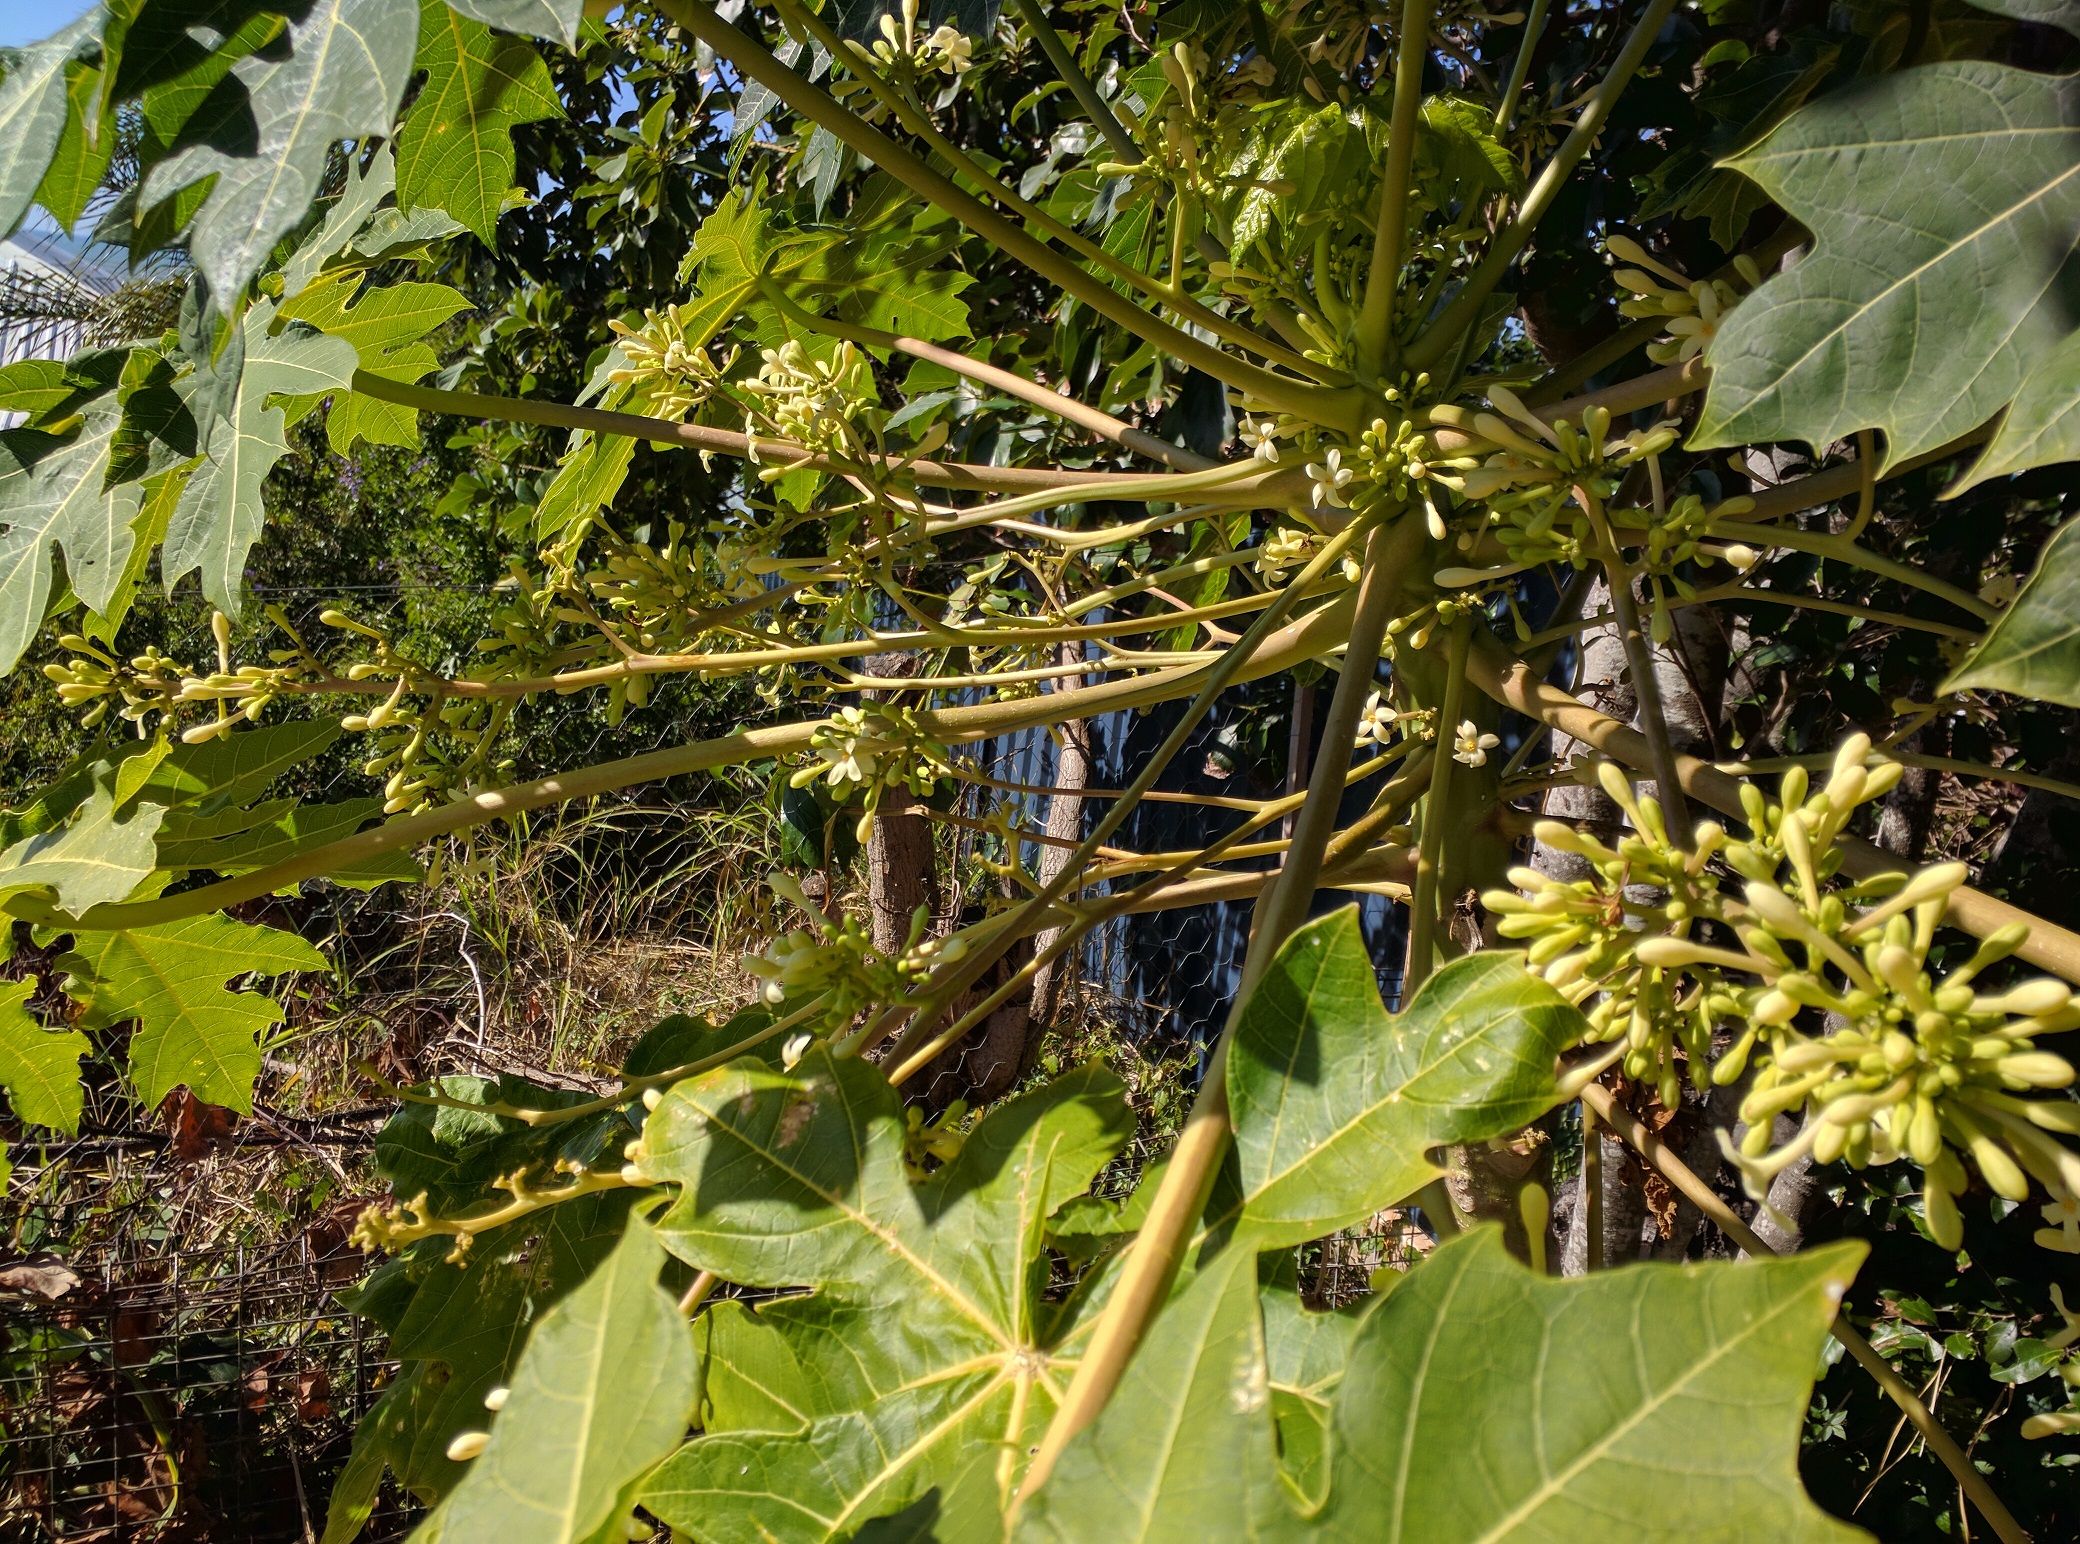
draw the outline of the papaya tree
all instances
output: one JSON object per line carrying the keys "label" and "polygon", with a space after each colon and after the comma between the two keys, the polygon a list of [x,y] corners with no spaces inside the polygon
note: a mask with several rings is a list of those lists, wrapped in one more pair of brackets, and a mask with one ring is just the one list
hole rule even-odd
{"label": "papaya tree", "polygon": [[[447,1078],[406,1091],[376,1150],[391,1195],[358,1236],[381,1256],[356,1305],[386,1330],[401,1372],[363,1423],[327,1519],[332,1544],[360,1531],[387,1474],[428,1508],[419,1536],[702,1539],[1851,1538],[1860,1530],[1816,1503],[1797,1471],[1816,1375],[1844,1351],[1946,1477],[1928,1523],[2049,1537],[2072,1504],[2037,1498],[2061,1434],[2080,1428],[2059,1379],[2080,1325],[2050,1288],[2080,1245],[2080,1115],[2059,1037],[2079,1026],[2080,939],[2023,843],[1996,854],[1938,831],[1946,788],[2070,799],[2080,551],[2059,529],[2080,453],[2072,250],[2080,226],[2079,12],[2054,0],[1819,7],[1632,0],[1494,14],[1453,0],[107,0],[0,74],[0,224],[96,212],[103,238],[184,256],[179,315],[149,336],[0,368],[0,666],[42,670],[91,740],[79,760],[0,817],[0,904],[16,933],[54,951],[63,1015],[0,986],[0,1074],[16,1118],[61,1132],[78,1124],[80,1060],[120,1025],[127,1077],[145,1101],[185,1087],[245,1108],[281,1011],[267,983],[324,966],[308,943],[239,915],[243,904],[316,883],[419,883],[475,833],[530,812],[689,773],[768,767],[822,840],[777,874],[770,947],[747,963],[756,1001],[726,1024],[667,1018],[637,1042],[610,1093]],[[268,499],[294,428],[341,450],[413,443],[435,422],[494,447],[553,444],[553,476],[457,483],[529,556],[464,658],[420,656],[345,598],[312,622],[245,593],[247,555],[268,523],[297,524],[294,501]],[[1121,1079],[1101,1064],[1033,1073],[1092,931],[1127,915],[1243,903],[1250,922],[1232,1011],[1191,1027],[1204,1047],[1196,1103],[1124,1202],[1093,1188],[1135,1131]],[[1865,1248],[1839,1223],[1882,1203],[1886,1246],[2029,1293],[2027,1361],[2006,1343],[1990,1411],[1956,1432],[1848,1311]],[[500,751],[514,725],[579,696],[610,722],[672,681],[748,683],[763,706],[733,732],[527,778]],[[1292,786],[1207,801],[1212,833],[1174,850],[1136,844],[1135,818],[1240,693],[1288,716]],[[1305,1301],[1293,1250],[1414,1205],[1436,1244],[1354,1309]],[[584,379],[561,396],[462,324],[501,284],[518,314],[562,315]],[[139,633],[130,609],[143,584],[202,608],[213,643],[196,658]],[[368,787],[329,801],[276,797],[277,778],[346,735]],[[1386,896],[1406,922],[1394,1012],[1381,999],[1376,939],[1336,894]],[[1096,786],[1093,746],[1138,714],[1162,727],[1115,789]],[[978,749],[1044,734],[1052,780],[1020,785],[984,772]],[[851,902],[827,885],[863,847],[868,891]],[[588,306],[541,309],[582,268]],[[546,130],[591,114],[587,155]],[[2027,829],[2021,795],[1980,819]]]}

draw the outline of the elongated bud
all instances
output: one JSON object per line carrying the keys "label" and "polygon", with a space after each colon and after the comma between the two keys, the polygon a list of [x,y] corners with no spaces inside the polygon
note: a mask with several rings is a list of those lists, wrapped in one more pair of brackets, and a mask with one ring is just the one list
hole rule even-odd
{"label": "elongated bud", "polygon": [[486,1410],[495,1413],[503,1410],[510,1395],[510,1387],[500,1386],[492,1389],[485,1395],[483,1403]]}
{"label": "elongated bud", "polygon": [[643,1091],[641,1098],[646,1111],[655,1111],[664,1098],[664,1090],[651,1086]]}
{"label": "elongated bud", "polygon": [[2027,1017],[2052,1014],[2064,1009],[2072,1000],[2072,991],[2065,983],[2047,978],[2042,978],[2015,985],[1997,996],[1976,999],[1974,1006],[1978,1011]]}
{"label": "elongated bud", "polygon": [[473,1431],[459,1434],[451,1440],[446,1449],[446,1457],[453,1462],[466,1462],[480,1455],[488,1444],[489,1434],[483,1431]]}
{"label": "elongated bud", "polygon": [[1757,882],[1750,882],[1744,888],[1744,897],[1747,905],[1763,923],[1779,933],[1803,937],[1811,928],[1796,904],[1775,887]]}
{"label": "elongated bud", "polygon": [[1726,546],[1720,550],[1720,555],[1729,565],[1742,572],[1750,571],[1759,560],[1759,553],[1752,547],[1738,542]]}

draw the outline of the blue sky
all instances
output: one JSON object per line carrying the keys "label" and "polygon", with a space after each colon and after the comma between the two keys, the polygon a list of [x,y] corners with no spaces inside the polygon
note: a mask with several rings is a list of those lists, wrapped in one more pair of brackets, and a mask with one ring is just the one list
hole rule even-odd
{"label": "blue sky", "polygon": [[0,0],[0,46],[18,46],[36,42],[56,31],[88,10],[94,0]]}

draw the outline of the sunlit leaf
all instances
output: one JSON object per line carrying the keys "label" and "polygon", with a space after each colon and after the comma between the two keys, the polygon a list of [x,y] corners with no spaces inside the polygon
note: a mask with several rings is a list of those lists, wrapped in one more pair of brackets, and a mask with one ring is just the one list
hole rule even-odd
{"label": "sunlit leaf", "polygon": [[79,1062],[91,1049],[85,1036],[75,1029],[45,1029],[25,1006],[37,987],[34,980],[0,982],[0,1091],[4,1091],[14,1116],[24,1123],[52,1127],[69,1134],[76,1132],[84,1105],[79,1076]]}
{"label": "sunlit leaf", "polygon": [[1920,455],[1984,423],[2052,362],[2073,321],[2064,285],[2080,203],[2080,91],[2073,78],[2040,75],[1977,61],[1949,61],[1859,83],[1794,113],[1760,143],[1730,161],[1814,234],[1814,250],[1790,271],[1771,278],[1726,319],[1710,348],[1710,389],[1692,445],[1701,449],[1761,440],[1794,440],[1822,446],[1867,428],[1883,429],[1885,465]]}
{"label": "sunlit leaf", "polygon": [[534,1327],[513,1373],[508,1409],[492,1423],[489,1443],[441,1506],[440,1527],[446,1537],[496,1539],[512,1544],[581,1544],[613,1516],[625,1487],[680,1442],[694,1393],[694,1348],[685,1322],[657,1279],[666,1257],[649,1225],[631,1215],[620,1240],[582,1284],[549,1309]]}
{"label": "sunlit leaf", "polygon": [[129,1047],[130,1073],[142,1101],[154,1106],[173,1088],[186,1085],[199,1099],[247,1113],[261,1061],[260,1037],[284,1016],[280,1003],[258,992],[229,990],[226,982],[248,975],[269,976],[326,968],[326,958],[295,934],[206,914],[156,926],[109,932],[80,932],[56,965],[67,974],[64,990],[82,1004],[81,1024],[96,1029],[136,1020]]}

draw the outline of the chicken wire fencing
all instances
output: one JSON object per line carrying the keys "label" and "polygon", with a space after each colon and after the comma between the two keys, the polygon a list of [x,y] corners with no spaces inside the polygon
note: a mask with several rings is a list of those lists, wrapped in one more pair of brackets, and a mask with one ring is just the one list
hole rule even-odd
{"label": "chicken wire fencing", "polygon": [[[315,1134],[284,1145],[257,1131],[254,1143],[178,1129],[192,1112],[174,1112],[175,1137],[144,1131],[98,1135],[15,1167],[0,1245],[0,1540],[6,1544],[146,1540],[231,1544],[317,1539],[327,1494],[359,1420],[389,1374],[380,1335],[340,1307],[340,1294],[368,1269],[347,1235],[367,1195],[367,1133]],[[393,1506],[367,1535],[378,1542],[404,1536],[404,1515]]]}

